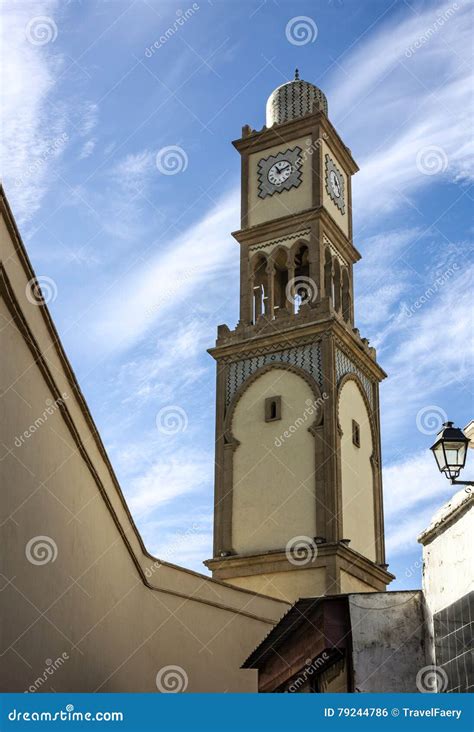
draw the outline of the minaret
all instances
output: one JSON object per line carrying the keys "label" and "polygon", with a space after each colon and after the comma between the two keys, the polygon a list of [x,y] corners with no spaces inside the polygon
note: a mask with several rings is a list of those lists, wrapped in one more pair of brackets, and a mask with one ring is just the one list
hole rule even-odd
{"label": "minaret", "polygon": [[241,155],[241,229],[232,234],[240,245],[240,319],[235,330],[219,325],[216,345],[210,352],[217,362],[216,446],[215,486],[214,557],[206,562],[215,579],[294,602],[298,597],[384,589],[393,578],[385,562],[380,449],[379,382],[386,376],[376,361],[376,353],[354,327],[353,265],[361,258],[352,241],[351,177],[359,168],[329,120],[326,96],[318,87],[300,79],[296,70],[295,79],[275,89],[266,105],[266,125],[258,132],[244,125],[241,138],[232,143]]}

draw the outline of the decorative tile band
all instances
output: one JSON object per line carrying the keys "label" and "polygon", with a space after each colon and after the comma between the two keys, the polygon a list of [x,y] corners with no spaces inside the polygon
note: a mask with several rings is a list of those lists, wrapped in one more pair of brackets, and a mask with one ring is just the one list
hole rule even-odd
{"label": "decorative tile band", "polygon": [[256,251],[261,250],[269,251],[275,247],[280,244],[284,246],[290,245],[299,239],[309,237],[310,233],[310,229],[305,229],[295,233],[275,239],[265,241],[258,244],[252,245],[249,248],[249,252],[252,253]]}
{"label": "decorative tile band", "polygon": [[330,250],[333,255],[337,258],[341,265],[342,265],[347,268],[347,262],[337,250],[334,244],[330,241],[326,235],[323,235],[323,244],[329,247]]}
{"label": "decorative tile band", "polygon": [[362,370],[356,366],[346,354],[337,348],[336,351],[336,375],[337,383],[339,384],[341,378],[347,374],[350,373],[356,374],[359,378],[362,384],[371,405],[373,405],[373,388],[372,383],[370,380]]}
{"label": "decorative tile band", "polygon": [[230,404],[231,399],[244,382],[261,367],[274,363],[285,363],[303,369],[313,377],[320,387],[322,387],[322,376],[321,351],[319,343],[312,343],[295,347],[272,353],[268,353],[232,362],[228,365],[228,373],[226,387],[226,407]]}

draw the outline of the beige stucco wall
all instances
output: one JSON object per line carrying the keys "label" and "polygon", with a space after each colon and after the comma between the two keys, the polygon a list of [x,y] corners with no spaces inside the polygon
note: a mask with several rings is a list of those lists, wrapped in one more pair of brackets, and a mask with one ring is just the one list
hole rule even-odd
{"label": "beige stucco wall", "polygon": [[[348,204],[348,180],[345,172],[337,157],[325,141],[321,142],[321,169],[323,173],[323,205],[328,211],[332,217],[345,234],[348,235],[349,229]],[[329,154],[330,158],[334,161],[344,180],[344,190],[345,204],[344,215],[340,210],[329,195],[326,189],[326,154]]]}
{"label": "beige stucco wall", "polygon": [[[0,456],[0,479],[2,490],[0,527],[2,587],[2,621],[0,629],[0,691],[25,691],[57,659],[63,657],[63,664],[37,688],[41,691],[157,692],[156,674],[168,665],[180,666],[189,691],[256,691],[256,674],[238,667],[287,608],[286,604],[235,589],[172,565],[153,567],[153,559],[145,554],[109,464],[81,406],[80,397],[49,332],[42,307],[29,303],[24,295],[28,276],[14,251],[4,222],[0,223],[0,255],[31,332],[42,353],[52,380],[48,385],[2,298],[0,302],[1,332],[1,359],[0,386],[2,415],[0,443],[6,445]],[[53,411],[25,439],[19,437],[49,409]],[[63,410],[56,407],[54,389],[65,396]],[[151,567],[148,581],[153,587],[145,586],[145,570]],[[42,541],[45,554],[35,551]]]}
{"label": "beige stucco wall", "polygon": [[[233,549],[238,553],[248,553],[285,548],[289,540],[299,535],[316,536],[316,508],[314,480],[315,456],[314,438],[308,430],[314,419],[315,414],[304,419],[308,406],[314,403],[314,395],[308,383],[299,375],[283,369],[275,369],[264,373],[249,386],[236,405],[232,422],[232,434],[241,443],[234,452],[233,471],[233,510],[232,537]],[[274,422],[264,422],[264,399],[273,396],[282,396],[282,419]],[[292,432],[286,439],[283,434],[291,428]],[[293,428],[298,420],[303,420],[299,427]]]}
{"label": "beige stucco wall", "polygon": [[302,155],[302,181],[298,187],[268,196],[263,199],[258,197],[258,163],[262,158],[266,158],[279,152],[299,146],[303,152],[311,148],[311,137],[300,137],[289,143],[285,143],[274,146],[250,155],[248,169],[248,225],[253,226],[262,222],[285,216],[310,208],[312,204],[312,176],[311,166],[312,154]]}
{"label": "beige stucco wall", "polygon": [[[350,539],[350,547],[374,561],[376,560],[373,472],[371,462],[373,446],[368,412],[356,381],[348,380],[343,384],[339,397],[339,423],[342,431],[341,444],[341,473],[342,483],[343,529],[344,538]],[[360,425],[360,447],[356,447],[352,441],[352,422],[353,418]]]}
{"label": "beige stucco wall", "polygon": [[341,593],[362,592],[374,592],[375,588],[371,585],[361,580],[353,575],[341,570],[340,576],[341,588]]}
{"label": "beige stucco wall", "polygon": [[228,580],[232,585],[268,595],[292,603],[302,597],[320,596],[326,594],[326,571],[324,567],[309,569],[301,569],[275,573],[271,573],[232,578]]}
{"label": "beige stucco wall", "polygon": [[474,500],[470,499],[462,487],[453,498],[451,503],[454,507],[464,501],[466,505],[463,511],[456,515],[445,510],[439,510],[442,517],[435,533],[423,546],[423,585],[424,595],[429,609],[432,615],[449,606],[470,592],[474,591],[474,574],[472,570],[474,563]]}

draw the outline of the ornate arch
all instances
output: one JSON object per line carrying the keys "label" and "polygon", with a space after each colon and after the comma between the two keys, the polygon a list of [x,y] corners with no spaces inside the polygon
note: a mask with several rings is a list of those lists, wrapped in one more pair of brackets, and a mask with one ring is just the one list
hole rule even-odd
{"label": "ornate arch", "polygon": [[224,421],[224,436],[226,443],[232,445],[234,449],[241,443],[234,436],[232,432],[232,423],[236,407],[242,396],[253,383],[260,377],[271,370],[280,369],[288,371],[295,374],[303,379],[309,386],[318,405],[317,413],[313,423],[307,428],[313,435],[315,429],[320,426],[323,420],[324,412],[323,405],[319,403],[323,398],[320,387],[311,375],[302,368],[279,361],[277,361],[261,367],[248,377],[235,393],[228,407]]}
{"label": "ornate arch", "polygon": [[309,241],[305,239],[301,238],[295,241],[291,246],[289,250],[289,260],[292,266],[294,266],[294,262],[296,254],[304,245],[308,250],[308,257],[310,249],[309,245]]}
{"label": "ornate arch", "polygon": [[373,450],[371,459],[377,457],[377,443],[373,410],[361,381],[357,374],[353,373],[346,373],[339,381],[337,387],[337,425],[339,434],[342,434],[339,418],[340,395],[345,384],[349,381],[354,381],[356,384],[364,402],[369,419],[369,425],[371,430],[372,444],[372,448]]}

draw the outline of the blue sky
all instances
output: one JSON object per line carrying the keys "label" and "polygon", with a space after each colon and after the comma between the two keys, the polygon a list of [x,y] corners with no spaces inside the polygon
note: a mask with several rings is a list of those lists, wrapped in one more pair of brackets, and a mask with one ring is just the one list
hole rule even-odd
{"label": "blue sky", "polygon": [[[472,110],[470,7],[468,2],[313,1],[163,2],[152,0],[3,2],[5,43],[3,176],[5,187],[38,277],[47,278],[50,310],[148,549],[159,557],[203,571],[202,560],[211,557],[215,365],[205,349],[213,345],[218,323],[236,323],[238,300],[238,247],[229,232],[239,228],[239,156],[230,144],[246,123],[258,129],[264,124],[265,102],[272,90],[300,69],[301,77],[320,86],[328,96],[329,116],[362,168],[354,180],[354,243],[364,257],[355,269],[357,326],[378,350],[379,361],[390,377],[381,386],[381,404],[388,561],[397,578],[391,589],[420,585],[420,552],[415,537],[454,489],[438,474],[428,448],[445,414],[462,427],[473,417],[472,318],[471,180],[473,176],[470,117]],[[177,174],[161,173],[156,158],[168,146],[180,147]],[[286,31],[288,22],[302,15],[311,34],[296,45]],[[169,407],[177,408],[178,431],[157,429],[157,415]],[[157,49],[153,44],[174,27]]]}

